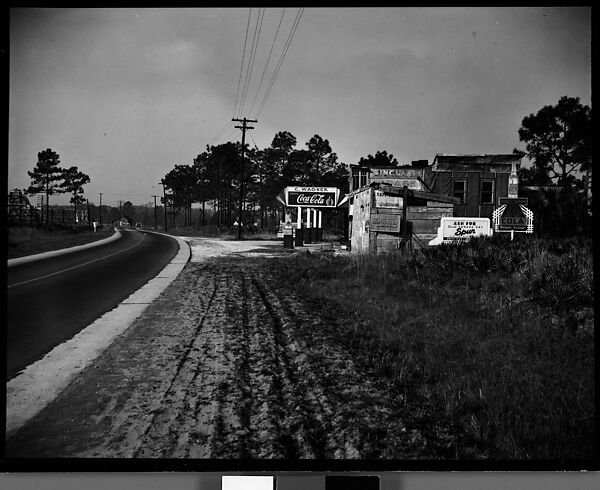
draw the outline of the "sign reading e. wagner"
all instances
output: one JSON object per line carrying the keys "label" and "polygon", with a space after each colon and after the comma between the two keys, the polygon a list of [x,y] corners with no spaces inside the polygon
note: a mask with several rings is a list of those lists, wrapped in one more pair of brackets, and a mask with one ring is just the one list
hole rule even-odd
{"label": "sign reading e. wagner", "polygon": [[336,206],[339,194],[339,189],[334,187],[303,187],[298,186],[294,187],[289,187],[285,189],[287,198],[286,204],[289,206],[312,207],[322,207],[335,208]]}

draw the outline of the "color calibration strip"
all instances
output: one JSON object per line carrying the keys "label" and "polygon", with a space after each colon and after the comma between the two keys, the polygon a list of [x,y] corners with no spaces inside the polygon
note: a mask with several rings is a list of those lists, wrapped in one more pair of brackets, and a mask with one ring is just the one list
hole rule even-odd
{"label": "color calibration strip", "polygon": [[379,476],[357,476],[337,475],[315,476],[292,476],[288,475],[276,476],[247,476],[223,475],[221,490],[303,490],[308,488],[312,490],[380,490],[380,485]]}

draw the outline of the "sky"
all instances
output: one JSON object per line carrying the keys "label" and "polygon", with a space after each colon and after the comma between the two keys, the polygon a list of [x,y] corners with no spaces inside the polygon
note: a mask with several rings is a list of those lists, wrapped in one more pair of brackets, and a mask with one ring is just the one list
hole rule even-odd
{"label": "sky", "polygon": [[[92,178],[83,195],[91,202],[116,205],[120,199],[139,204],[154,202],[151,196],[163,194],[159,181],[177,164],[189,165],[207,146],[242,139],[232,117],[259,119],[247,133],[247,143],[267,148],[278,131],[288,131],[296,137],[300,149],[315,133],[327,139],[341,162],[354,165],[363,156],[385,150],[403,164],[425,158],[431,163],[437,153],[511,153],[514,147],[525,149],[517,135],[522,119],[546,105],[555,105],[561,96],[578,97],[591,108],[591,7],[543,7],[305,8],[268,94],[267,90],[300,9],[267,8],[259,18],[259,8],[66,8],[62,9],[16,8],[10,9],[10,55],[8,189],[28,187],[38,153],[48,148],[59,154],[62,167],[76,166]],[[67,203],[69,196],[52,197],[50,203]],[[257,47],[249,64],[253,43]]]}

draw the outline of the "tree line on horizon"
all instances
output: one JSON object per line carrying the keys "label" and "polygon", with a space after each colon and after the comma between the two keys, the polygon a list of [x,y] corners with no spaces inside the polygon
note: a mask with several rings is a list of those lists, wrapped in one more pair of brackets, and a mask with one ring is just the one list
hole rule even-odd
{"label": "tree line on horizon", "polygon": [[345,164],[339,161],[328,140],[316,134],[305,143],[305,148],[297,148],[297,138],[288,131],[281,131],[275,134],[270,146],[261,149],[247,145],[244,151],[244,172],[242,176],[241,143],[228,142],[214,146],[207,145],[206,150],[196,157],[191,165],[175,165],[161,181],[169,191],[166,204],[184,215],[184,226],[191,226],[192,204],[201,202],[204,216],[207,203],[216,218],[217,226],[231,227],[240,216],[239,201],[242,178],[244,182],[244,206],[242,224],[253,224],[255,219],[264,229],[268,217],[274,215],[281,206],[275,198],[283,188],[289,185],[304,185],[337,187],[347,193],[349,172]]}
{"label": "tree line on horizon", "polygon": [[[176,216],[183,213],[183,227],[192,225],[192,204],[202,204],[202,226],[204,224],[207,204],[214,225],[231,227],[240,216],[239,201],[242,178],[245,186],[243,224],[253,224],[257,219],[263,228],[269,217],[273,218],[281,206],[275,197],[285,186],[292,185],[330,186],[348,192],[349,170],[347,165],[339,161],[328,140],[316,134],[307,141],[303,147],[298,148],[296,136],[287,131],[278,131],[270,145],[262,149],[248,145],[244,149],[244,175],[241,175],[241,142],[228,142],[213,146],[209,145],[189,164],[176,164],[161,181],[167,191],[160,202],[169,208],[172,222]],[[543,106],[539,111],[524,118],[518,131],[520,141],[525,142],[526,150],[512,150],[526,157],[534,164],[529,168],[522,167],[519,171],[520,185],[536,188],[537,196],[533,209],[541,220],[557,230],[561,228],[566,232],[589,231],[591,223],[592,127],[591,108],[581,103],[579,98],[562,96],[556,105]],[[46,193],[46,224],[49,216],[48,196],[60,193],[69,193],[76,213],[77,206],[84,203],[83,188],[91,179],[75,166],[61,168],[59,155],[50,149],[38,153],[38,161],[33,171],[27,171],[32,180],[26,194]],[[383,150],[359,159],[358,164],[364,166],[398,166],[398,160]]]}

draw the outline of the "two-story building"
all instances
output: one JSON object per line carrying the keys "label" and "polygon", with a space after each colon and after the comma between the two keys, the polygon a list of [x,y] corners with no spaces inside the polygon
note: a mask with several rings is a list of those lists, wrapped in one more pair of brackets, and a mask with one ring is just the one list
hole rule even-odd
{"label": "two-story building", "polygon": [[454,205],[454,216],[487,217],[491,218],[493,210],[498,204],[498,198],[508,196],[509,177],[512,171],[517,171],[520,167],[523,154],[437,154],[430,166],[426,160],[413,161],[410,166],[388,167],[368,167],[351,164],[350,194],[373,183],[386,184],[397,187],[407,187],[412,190],[432,193],[457,198],[459,203]]}
{"label": "two-story building", "polygon": [[454,205],[454,216],[483,217],[491,217],[500,197],[508,197],[509,178],[512,171],[519,171],[523,154],[457,155],[437,154],[430,168],[427,183],[433,192],[459,198],[459,204]]}

